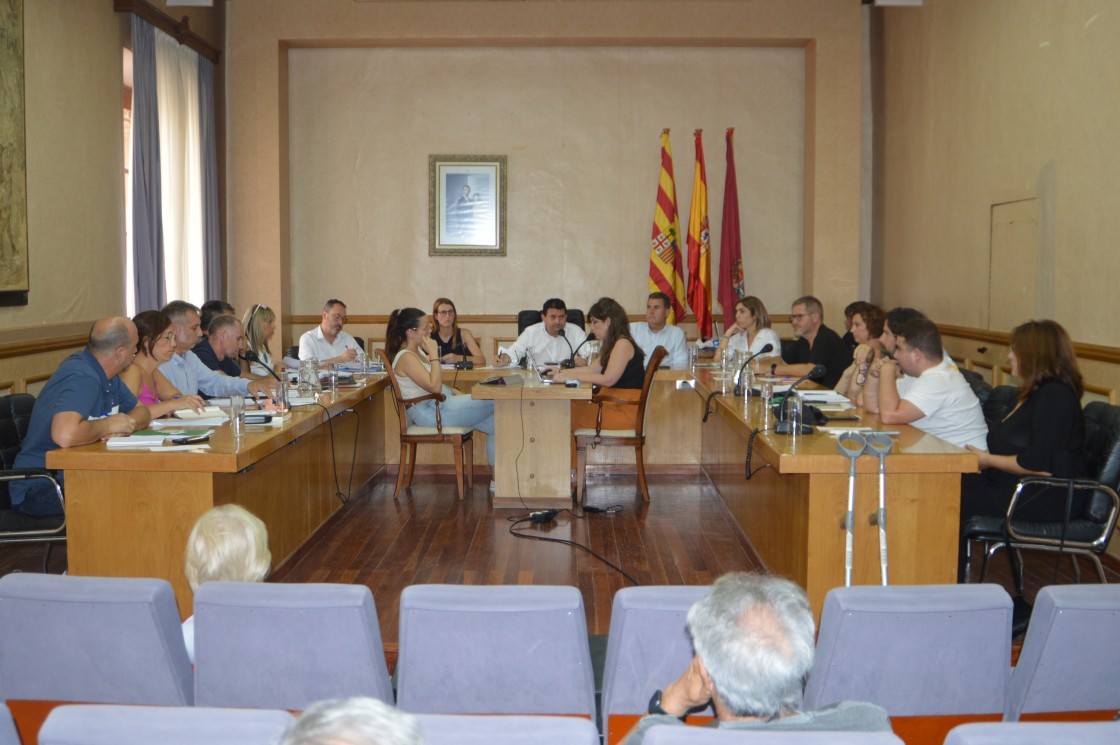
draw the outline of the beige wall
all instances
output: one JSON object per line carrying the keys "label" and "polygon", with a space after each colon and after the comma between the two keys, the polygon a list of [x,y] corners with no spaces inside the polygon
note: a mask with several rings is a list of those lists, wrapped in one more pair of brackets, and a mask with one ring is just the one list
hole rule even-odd
{"label": "beige wall", "polygon": [[123,312],[123,160],[121,90],[122,71],[121,20],[108,3],[73,0],[34,0],[24,3],[28,221],[30,283],[29,306],[0,308],[0,329],[68,323]]}
{"label": "beige wall", "polygon": [[[783,311],[801,292],[804,160],[804,48],[572,48],[470,48],[293,49],[289,54],[291,245],[292,307],[313,311],[328,297],[343,297],[355,309],[382,313],[403,305],[428,306],[436,296],[451,296],[464,312],[496,314],[539,307],[544,297],[561,294],[574,307],[586,308],[601,295],[614,295],[633,312],[642,312],[648,292],[649,238],[660,165],[660,129],[671,126],[681,230],[687,229],[695,156],[693,129],[704,129],[712,249],[718,255],[725,172],[725,125],[737,126],[737,163],[748,291]],[[429,257],[428,156],[433,153],[500,154],[508,156],[507,257]]]}
{"label": "beige wall", "polygon": [[[1075,341],[1120,346],[1115,288],[1120,262],[1117,240],[1120,230],[1120,128],[1120,67],[1115,60],[1120,33],[1120,5],[1108,0],[928,0],[920,8],[883,9],[881,149],[877,213],[883,229],[877,252],[883,260],[884,303],[920,307],[940,322],[983,328],[987,326],[989,282],[1006,295],[1027,286],[1029,315],[1054,317],[1069,329]],[[1024,249],[1022,259],[1002,262],[989,277],[989,239],[993,204],[1037,198],[1037,258]],[[1039,279],[1032,287],[1025,280],[1033,275]]]}
{"label": "beige wall", "polygon": [[[849,301],[858,288],[860,119],[860,8],[847,0],[769,0],[751,3],[603,0],[574,3],[547,0],[525,3],[459,2],[358,3],[336,0],[307,3],[272,0],[241,0],[229,4],[228,93],[230,298],[238,306],[260,301],[278,307],[283,315],[318,312],[318,302],[339,287],[361,286],[350,308],[352,314],[386,313],[396,301],[416,303],[426,299],[441,282],[414,287],[426,267],[437,266],[443,283],[456,283],[479,299],[472,311],[509,312],[551,294],[578,296],[586,290],[617,292],[606,277],[642,271],[643,260],[605,255],[601,271],[563,271],[559,288],[551,262],[557,246],[530,246],[508,259],[500,281],[477,287],[454,277],[460,266],[484,266],[461,259],[432,265],[426,254],[427,194],[411,187],[404,193],[383,195],[403,223],[405,279],[388,262],[357,255],[367,237],[344,249],[363,261],[359,276],[347,276],[343,264],[319,246],[308,249],[313,233],[298,234],[304,202],[288,204],[298,191],[288,181],[305,175],[289,165],[291,135],[306,123],[287,119],[288,106],[304,100],[307,82],[302,66],[289,72],[289,61],[311,53],[298,48],[374,47],[362,59],[400,59],[411,46],[430,56],[436,46],[473,62],[493,55],[495,47],[517,60],[519,47],[577,48],[635,46],[704,49],[726,45],[787,45],[803,51],[806,58],[805,116],[807,127],[801,258],[808,283],[832,308]],[[629,242],[641,253],[650,229],[658,131],[667,123],[673,126],[679,209],[687,210],[692,165],[691,128],[705,127],[710,191],[722,196],[722,126],[712,102],[699,123],[683,110],[684,93],[680,77],[663,95],[664,113],[633,110],[610,137],[625,141],[627,150],[619,153],[613,184],[635,184],[618,197],[624,216],[594,210],[568,218],[587,222],[568,226],[563,240]],[[609,125],[621,122],[617,113],[634,95],[634,79],[620,79],[613,102],[606,94],[589,114]],[[362,135],[393,143],[419,124],[404,120]],[[532,184],[518,183],[510,204],[545,204],[555,192],[536,193]],[[448,151],[425,142],[411,172],[397,178],[426,179],[426,153]],[[352,208],[333,226],[356,237]],[[562,151],[556,159],[568,173],[577,170],[573,157]],[[496,85],[461,81],[462,86],[493,92]],[[357,59],[362,53],[332,51],[331,59]],[[350,169],[337,175],[340,191],[353,176]],[[355,63],[351,76],[379,75]],[[418,91],[429,85],[425,77],[409,78]],[[555,71],[544,71],[541,85],[553,84]],[[325,263],[336,264],[335,279],[321,270]],[[484,129],[499,132],[502,123],[492,119]],[[725,74],[723,80],[732,92],[737,77]],[[509,273],[517,273],[516,290],[510,290]],[[376,101],[355,85],[355,96]],[[763,287],[772,277],[750,278]],[[434,130],[445,141],[452,129]],[[640,295],[640,282],[625,291]],[[747,250],[768,251],[773,247],[747,246]],[[525,49],[525,61],[541,50]],[[713,234],[720,214],[712,210]],[[718,79],[722,72],[712,68],[709,79]]]}

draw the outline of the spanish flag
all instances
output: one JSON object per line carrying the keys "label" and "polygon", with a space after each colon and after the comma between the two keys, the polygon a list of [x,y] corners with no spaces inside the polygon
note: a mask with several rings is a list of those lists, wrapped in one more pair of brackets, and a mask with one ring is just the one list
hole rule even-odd
{"label": "spanish flag", "polygon": [[685,315],[685,290],[679,240],[679,224],[676,206],[676,198],[669,133],[669,129],[663,129],[661,136],[661,168],[652,233],[649,281],[650,292],[665,292],[670,298],[668,322],[672,324],[682,321]]}
{"label": "spanish flag", "polygon": [[702,131],[697,129],[694,133],[696,157],[687,241],[689,274],[688,285],[688,302],[695,317],[700,338],[705,340],[712,337],[710,260],[709,232],[706,175],[702,142]]}

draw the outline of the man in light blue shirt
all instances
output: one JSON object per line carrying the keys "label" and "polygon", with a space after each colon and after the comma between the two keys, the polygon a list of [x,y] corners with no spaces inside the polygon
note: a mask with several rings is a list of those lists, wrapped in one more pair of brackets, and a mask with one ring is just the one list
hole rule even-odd
{"label": "man in light blue shirt", "polygon": [[170,360],[161,364],[158,368],[183,395],[200,393],[208,397],[225,397],[237,395],[269,395],[269,381],[265,379],[251,381],[240,377],[231,377],[210,369],[192,351],[202,336],[200,317],[197,307],[184,301],[171,301],[161,311],[170,318],[176,337],[176,350]]}
{"label": "man in light blue shirt", "polygon": [[631,335],[646,354],[646,361],[650,358],[652,350],[660,345],[665,347],[667,354],[663,363],[673,369],[685,369],[688,365],[687,341],[684,332],[676,326],[667,323],[669,313],[670,301],[668,296],[661,292],[655,292],[649,295],[646,306],[646,322],[635,323],[631,325]]}

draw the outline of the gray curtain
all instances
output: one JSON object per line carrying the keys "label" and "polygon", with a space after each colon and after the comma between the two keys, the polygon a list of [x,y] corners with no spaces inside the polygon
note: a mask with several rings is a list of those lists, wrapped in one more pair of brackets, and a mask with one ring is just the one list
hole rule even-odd
{"label": "gray curtain", "polygon": [[160,181],[159,127],[156,94],[156,84],[154,27],[133,14],[131,34],[132,38],[134,87],[132,130],[133,146],[132,186],[133,209],[132,231],[135,277],[136,309],[140,311],[161,308],[166,302]]}
{"label": "gray curtain", "polygon": [[206,298],[224,298],[222,291],[222,271],[218,204],[219,206],[216,154],[216,134],[214,96],[214,64],[200,54],[198,75],[202,187],[202,213]]}

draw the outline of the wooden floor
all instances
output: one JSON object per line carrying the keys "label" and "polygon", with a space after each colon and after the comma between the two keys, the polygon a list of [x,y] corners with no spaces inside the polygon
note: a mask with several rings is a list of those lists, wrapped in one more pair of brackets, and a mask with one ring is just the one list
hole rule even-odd
{"label": "wooden floor", "polygon": [[[571,584],[582,590],[590,634],[607,634],[612,595],[631,581],[592,555],[568,545],[517,538],[510,534],[510,517],[524,512],[490,509],[485,479],[477,479],[473,494],[458,502],[452,476],[417,475],[413,489],[394,501],[391,482],[380,481],[349,502],[299,553],[275,574],[271,581],[359,583],[368,585],[374,593],[384,643],[394,647],[398,637],[398,599],[403,588],[413,583],[487,584]],[[562,512],[553,524],[539,527],[523,523],[517,529],[524,534],[579,543],[598,553],[642,584],[708,584],[724,572],[759,568],[752,551],[708,480],[701,475],[651,476],[651,503],[640,501],[632,474],[596,475],[589,480],[588,505],[621,508],[609,514]],[[42,546],[0,546],[0,574],[16,571],[42,571]],[[1026,554],[1026,587],[1028,601],[1054,577],[1054,556]],[[1001,554],[996,557],[989,579],[1012,591],[1008,560]],[[57,573],[65,569],[65,546],[53,551],[50,570]],[[1074,581],[1068,557],[1059,565],[1057,582]],[[1082,582],[1097,582],[1096,571],[1082,561]],[[1110,582],[1120,581],[1115,560],[1105,563]]]}

